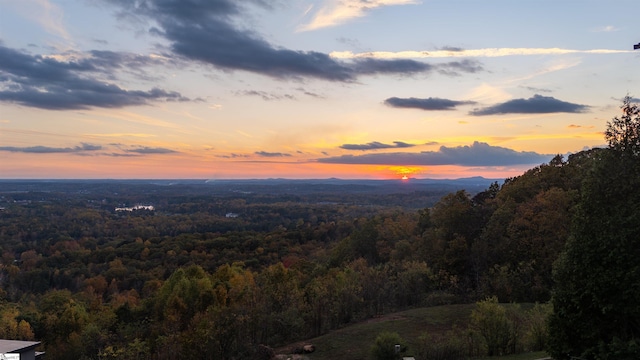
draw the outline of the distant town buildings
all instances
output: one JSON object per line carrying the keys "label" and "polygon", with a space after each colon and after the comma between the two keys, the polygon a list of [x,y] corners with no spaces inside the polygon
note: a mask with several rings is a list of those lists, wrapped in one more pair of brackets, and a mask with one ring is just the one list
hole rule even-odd
{"label": "distant town buildings", "polygon": [[127,211],[144,210],[153,211],[155,210],[154,206],[148,205],[135,205],[137,206],[129,207],[116,207],[115,210],[116,212]]}

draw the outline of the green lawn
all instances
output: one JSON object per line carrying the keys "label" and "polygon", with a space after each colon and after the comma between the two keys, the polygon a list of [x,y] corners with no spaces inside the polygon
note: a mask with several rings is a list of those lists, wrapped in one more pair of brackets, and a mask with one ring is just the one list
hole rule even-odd
{"label": "green lawn", "polygon": [[383,316],[379,318],[375,318],[365,322],[348,326],[308,341],[316,346],[316,352],[308,356],[312,360],[339,360],[368,359],[370,347],[379,333],[385,331],[396,332],[407,341],[410,347],[415,347],[417,339],[426,332],[432,331],[438,333],[450,329],[453,324],[457,324],[461,326],[466,326],[474,304],[467,304],[463,305],[452,305],[415,309]]}
{"label": "green lawn", "polygon": [[533,360],[549,358],[547,353],[542,351],[543,352],[536,352],[513,355],[496,357],[487,357],[483,359],[490,360]]}
{"label": "green lawn", "polygon": [[[378,334],[384,331],[396,332],[408,343],[410,351],[407,355],[411,355],[411,350],[416,348],[419,337],[426,333],[441,334],[455,326],[466,328],[469,321],[471,312],[476,304],[464,304],[462,305],[451,305],[414,309],[387,315],[349,326],[331,332],[322,336],[303,342],[314,344],[317,350],[307,356],[311,360],[340,360],[369,359],[370,348]],[[548,357],[544,352],[538,352],[510,356],[486,358],[493,360],[533,360]],[[293,346],[280,349],[279,354]]]}

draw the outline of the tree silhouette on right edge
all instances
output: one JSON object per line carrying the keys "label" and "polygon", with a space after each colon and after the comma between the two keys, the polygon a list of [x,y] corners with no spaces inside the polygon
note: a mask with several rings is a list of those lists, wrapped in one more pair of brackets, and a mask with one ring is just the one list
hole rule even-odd
{"label": "tree silhouette on right edge", "polygon": [[581,198],[574,215],[572,231],[564,250],[554,267],[555,288],[552,300],[554,311],[549,321],[550,340],[549,353],[556,359],[567,359],[571,357],[586,359],[640,359],[640,117],[637,105],[633,104],[631,97],[626,96],[621,107],[624,114],[608,122],[605,136],[610,148],[598,152],[594,159],[592,171],[585,177],[581,191]]}

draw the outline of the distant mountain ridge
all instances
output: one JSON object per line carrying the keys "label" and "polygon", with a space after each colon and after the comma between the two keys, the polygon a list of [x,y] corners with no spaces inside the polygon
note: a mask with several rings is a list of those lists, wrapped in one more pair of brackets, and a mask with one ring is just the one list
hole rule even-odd
{"label": "distant mountain ridge", "polygon": [[37,193],[52,193],[123,194],[127,193],[148,194],[176,194],[229,196],[233,194],[241,196],[260,195],[277,196],[281,195],[302,196],[333,196],[335,200],[350,194],[368,196],[400,194],[407,196],[414,193],[416,199],[425,196],[430,198],[429,204],[448,193],[464,190],[471,195],[484,191],[494,182],[503,183],[504,179],[489,179],[481,177],[471,177],[456,179],[417,179],[399,180],[341,179],[332,178],[324,179],[285,179],[281,178],[263,179],[229,179],[215,180],[191,179],[49,179],[0,180],[0,194],[12,192]]}
{"label": "distant mountain ridge", "polygon": [[294,192],[303,191],[311,191],[332,190],[364,192],[368,191],[390,193],[397,192],[402,193],[418,191],[432,191],[436,190],[447,191],[466,190],[470,193],[475,193],[485,190],[494,182],[503,183],[505,179],[490,179],[479,177],[474,177],[454,179],[422,179],[412,178],[407,180],[393,179],[380,180],[362,179],[339,179],[335,178],[321,179],[284,179],[280,178],[264,179],[243,179],[233,180],[229,179],[215,180],[207,180],[206,184],[216,187],[236,187],[240,189],[246,189],[253,188],[254,190],[265,187],[281,191],[287,188]]}

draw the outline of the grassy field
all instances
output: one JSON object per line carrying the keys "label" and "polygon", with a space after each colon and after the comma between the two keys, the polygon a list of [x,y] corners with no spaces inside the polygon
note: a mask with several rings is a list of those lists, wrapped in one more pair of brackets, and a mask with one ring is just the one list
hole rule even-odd
{"label": "grassy field", "polygon": [[526,353],[522,354],[497,357],[490,358],[490,360],[530,360],[545,359],[549,359],[548,354],[545,353],[547,352],[534,352],[530,353]]}
{"label": "grassy field", "polygon": [[[412,355],[411,350],[416,348],[419,337],[424,334],[441,334],[455,327],[466,328],[469,321],[471,312],[476,304],[464,304],[462,305],[451,305],[414,309],[387,315],[345,327],[319,337],[275,350],[280,354],[286,353],[290,349],[305,343],[315,345],[317,351],[306,356],[309,360],[340,360],[369,359],[370,348],[378,334],[383,331],[396,332],[407,341],[409,348],[408,356]],[[531,360],[543,358],[547,356],[544,352],[539,352],[502,357],[492,357],[491,360]]]}

